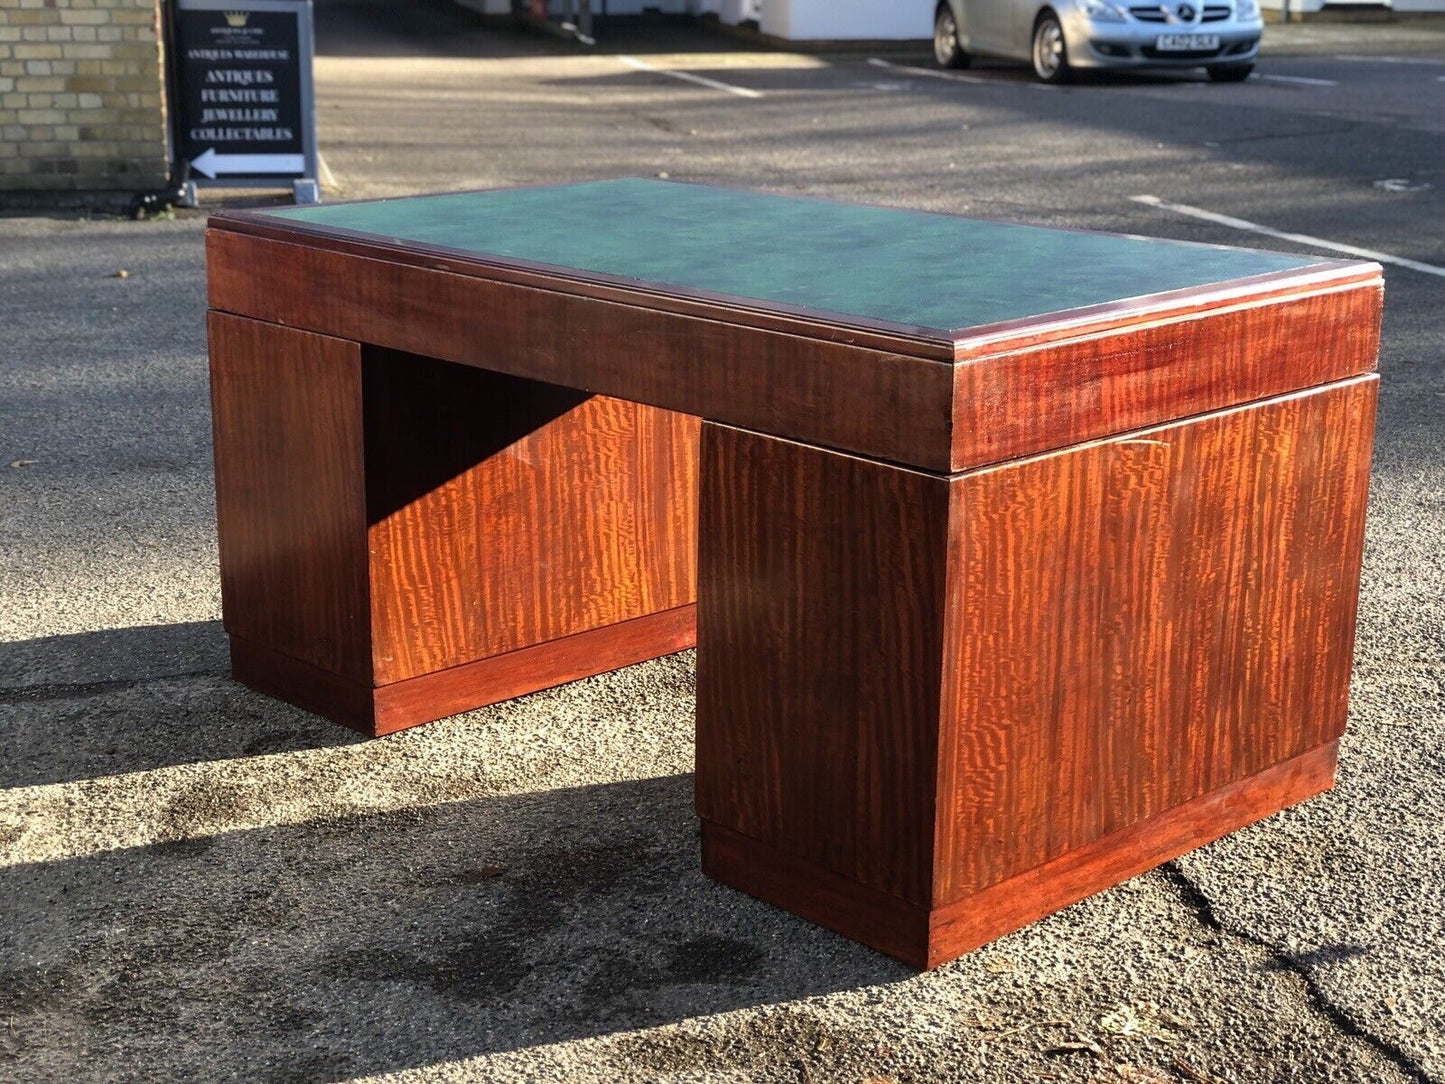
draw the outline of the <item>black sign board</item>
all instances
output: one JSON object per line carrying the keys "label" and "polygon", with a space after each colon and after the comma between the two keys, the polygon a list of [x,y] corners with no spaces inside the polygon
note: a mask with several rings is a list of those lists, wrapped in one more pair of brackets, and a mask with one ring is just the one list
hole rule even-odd
{"label": "black sign board", "polygon": [[174,35],[176,103],[175,144],[179,157],[190,165],[192,181],[218,185],[285,185],[297,179],[316,178],[316,148],[311,76],[311,0],[176,0]]}

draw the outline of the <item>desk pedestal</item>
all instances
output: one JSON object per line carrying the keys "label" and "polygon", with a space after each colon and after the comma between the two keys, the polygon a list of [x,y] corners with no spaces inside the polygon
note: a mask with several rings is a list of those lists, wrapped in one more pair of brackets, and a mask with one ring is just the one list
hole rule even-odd
{"label": "desk pedestal", "polygon": [[213,311],[209,323],[223,606],[235,677],[254,687],[374,736],[686,648],[695,641],[697,419],[653,408]]}
{"label": "desk pedestal", "polygon": [[1090,894],[1329,787],[1345,722],[1376,388],[1373,375],[959,475],[935,475],[717,425],[703,426],[697,763],[704,869],[714,877],[919,966],[933,966]]}

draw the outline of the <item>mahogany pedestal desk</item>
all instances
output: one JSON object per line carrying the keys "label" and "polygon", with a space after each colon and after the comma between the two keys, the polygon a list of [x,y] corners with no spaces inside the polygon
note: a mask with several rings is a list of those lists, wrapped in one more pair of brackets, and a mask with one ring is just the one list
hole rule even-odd
{"label": "mahogany pedestal desk", "polygon": [[1069,231],[651,181],[629,180],[213,215],[208,234],[211,368],[225,624],[239,681],[375,735],[697,644],[697,796],[704,870],[721,880],[919,966],[931,966],[1330,786],[1346,711],[1374,413],[1382,275],[1376,265]]}

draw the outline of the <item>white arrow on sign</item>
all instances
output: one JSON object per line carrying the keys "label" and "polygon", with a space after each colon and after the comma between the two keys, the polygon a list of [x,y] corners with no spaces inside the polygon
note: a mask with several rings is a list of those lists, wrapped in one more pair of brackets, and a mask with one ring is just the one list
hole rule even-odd
{"label": "white arrow on sign", "polygon": [[301,174],[305,169],[304,154],[217,154],[213,148],[209,148],[191,162],[192,168],[207,177],[213,179],[222,174]]}

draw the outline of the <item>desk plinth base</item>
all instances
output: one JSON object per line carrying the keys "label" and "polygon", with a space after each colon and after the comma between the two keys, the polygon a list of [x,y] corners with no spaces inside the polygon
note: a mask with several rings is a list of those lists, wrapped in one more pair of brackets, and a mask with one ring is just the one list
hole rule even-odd
{"label": "desk plinth base", "polygon": [[696,788],[706,870],[716,878],[921,967],[933,966],[1067,904],[1330,787],[1347,705],[1376,389],[1372,375],[981,470],[940,476],[712,424],[703,426]]}
{"label": "desk plinth base", "polygon": [[696,419],[641,405],[213,311],[209,323],[223,608],[237,680],[368,734],[378,735],[683,649],[695,641]]}
{"label": "desk plinth base", "polygon": [[704,821],[702,827],[702,869],[708,876],[924,970],[940,965],[1063,908],[1333,787],[1337,748],[1334,742],[1186,803],[942,907],[925,910],[761,842]]}
{"label": "desk plinth base", "polygon": [[230,638],[232,677],[244,685],[340,723],[369,736],[379,736],[469,710],[482,707],[690,648],[696,641],[696,606],[690,605],[647,616],[378,687],[350,680],[268,648],[236,637]]}

